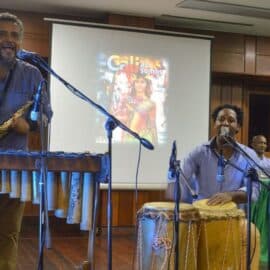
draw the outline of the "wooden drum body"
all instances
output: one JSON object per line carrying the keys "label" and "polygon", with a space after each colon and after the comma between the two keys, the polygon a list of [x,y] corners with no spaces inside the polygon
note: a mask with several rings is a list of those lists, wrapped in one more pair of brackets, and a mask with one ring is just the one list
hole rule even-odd
{"label": "wooden drum body", "polygon": [[236,270],[241,269],[241,254],[243,253],[242,240],[241,225],[244,218],[244,212],[237,208],[236,204],[232,203],[233,202],[224,205],[210,206],[207,205],[207,200],[200,200],[193,203],[194,207],[199,210],[200,216],[200,222],[198,226],[198,269],[203,270],[223,270],[232,269]]}
{"label": "wooden drum body", "polygon": [[[174,230],[173,225],[174,207],[174,203],[168,202],[153,202],[144,204],[142,208],[138,213],[138,228],[137,251],[137,269],[142,270],[163,270],[174,269]],[[183,269],[193,270],[197,269],[197,227],[198,213],[194,207],[189,204],[181,203],[180,206],[179,241],[179,269]]]}

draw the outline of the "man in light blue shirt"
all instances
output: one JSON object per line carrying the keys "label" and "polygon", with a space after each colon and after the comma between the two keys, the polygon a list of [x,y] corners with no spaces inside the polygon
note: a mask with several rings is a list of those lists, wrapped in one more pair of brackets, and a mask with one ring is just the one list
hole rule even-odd
{"label": "man in light blue shirt", "polygon": [[[216,108],[212,115],[214,122],[214,128],[217,135],[207,142],[197,147],[183,160],[182,167],[183,174],[180,178],[181,188],[181,200],[184,201],[188,196],[189,191],[183,180],[184,176],[190,185],[193,177],[195,179],[198,193],[198,199],[203,199],[208,198],[208,204],[211,205],[223,204],[232,201],[238,204],[247,202],[246,183],[247,180],[246,175],[248,170],[253,164],[229,142],[227,138],[229,137],[235,140],[235,136],[242,125],[243,118],[243,114],[240,108],[229,104],[225,104]],[[259,162],[255,152],[248,147],[238,143],[234,142],[257,162]],[[254,201],[257,198],[259,193],[258,184],[254,182],[253,186],[252,197]],[[173,194],[174,182],[168,185],[168,191],[169,197],[173,198]],[[220,161],[222,161],[222,167],[220,168]]]}

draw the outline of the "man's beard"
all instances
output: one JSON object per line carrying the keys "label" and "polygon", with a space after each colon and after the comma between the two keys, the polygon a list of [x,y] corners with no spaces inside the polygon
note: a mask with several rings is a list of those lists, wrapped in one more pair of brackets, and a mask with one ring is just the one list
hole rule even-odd
{"label": "man's beard", "polygon": [[[0,48],[0,66],[5,69],[10,70],[13,66],[16,60],[16,57],[17,45],[12,42],[2,42]],[[11,53],[5,53],[5,49],[11,50],[13,52]],[[5,55],[6,54],[8,55]]]}
{"label": "man's beard", "polygon": [[16,60],[15,55],[13,58],[7,59],[3,58],[0,53],[0,65],[1,67],[6,69],[9,70],[12,68]]}

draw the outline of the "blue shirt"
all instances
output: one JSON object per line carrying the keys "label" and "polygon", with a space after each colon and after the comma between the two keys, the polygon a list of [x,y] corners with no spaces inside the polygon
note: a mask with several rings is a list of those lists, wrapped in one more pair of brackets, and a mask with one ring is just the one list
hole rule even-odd
{"label": "blue shirt", "polygon": [[[7,120],[19,109],[29,101],[33,100],[33,97],[36,92],[40,82],[43,80],[42,76],[39,70],[35,67],[25,62],[20,60],[16,60],[16,63],[13,69],[10,82],[6,90],[6,94],[0,106],[0,124]],[[0,149],[3,150],[11,149],[20,150],[27,150],[27,134],[20,134],[15,132],[11,130],[8,134],[1,138],[0,139]],[[43,89],[42,97],[43,109],[44,113],[48,118],[50,120],[52,113],[47,93],[45,89]],[[0,81],[0,99],[1,101],[4,93],[5,85],[8,79],[8,75],[4,81]],[[25,115],[27,121],[27,112]]]}
{"label": "blue shirt", "polygon": [[[246,185],[247,181],[246,174],[252,164],[238,151],[234,151],[233,155],[226,162],[224,169],[224,180],[218,183],[217,178],[218,162],[219,154],[215,152],[213,145],[215,139],[211,139],[210,141],[195,148],[184,160],[182,165],[182,169],[185,176],[190,185],[194,185],[194,180],[197,188],[198,195],[198,199],[208,198],[217,193],[224,192],[242,190],[246,191]],[[182,178],[180,179],[181,186],[181,200],[186,201],[189,196],[189,192]],[[257,154],[250,148],[241,144],[237,143],[239,147],[240,147],[251,156],[254,160],[258,162]],[[252,200],[256,200],[258,196],[259,192],[258,184],[253,184]]]}

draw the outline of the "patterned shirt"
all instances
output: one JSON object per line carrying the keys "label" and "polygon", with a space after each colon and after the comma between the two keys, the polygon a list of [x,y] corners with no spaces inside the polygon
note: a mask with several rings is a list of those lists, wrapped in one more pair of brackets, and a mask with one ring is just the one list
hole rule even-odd
{"label": "patterned shirt", "polygon": [[[16,60],[16,63],[13,69],[4,81],[0,81],[0,124],[7,120],[19,109],[29,101],[33,100],[33,98],[37,90],[40,83],[43,79],[41,74],[39,70],[35,67],[25,62],[20,60]],[[10,130],[4,137],[0,138],[0,149],[3,150],[11,149],[20,150],[27,150],[27,134],[19,134],[14,131]],[[42,99],[43,109],[44,113],[50,121],[52,116],[52,112],[49,101],[47,93],[44,88],[42,94]],[[27,112],[25,115],[26,120],[28,120]],[[8,79],[10,76],[10,80]]]}

